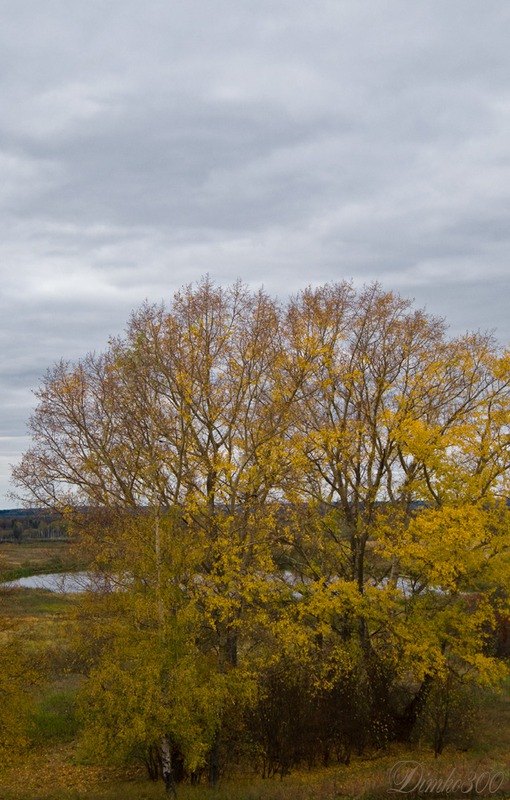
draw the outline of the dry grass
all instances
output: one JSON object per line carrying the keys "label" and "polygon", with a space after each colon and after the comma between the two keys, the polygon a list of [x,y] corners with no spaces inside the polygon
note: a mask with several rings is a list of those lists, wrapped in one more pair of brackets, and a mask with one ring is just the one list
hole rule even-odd
{"label": "dry grass", "polygon": [[42,542],[19,543],[0,543],[0,560],[8,570],[24,567],[31,567],[37,570],[46,566],[50,567],[55,564],[60,564],[65,566],[72,566],[74,558],[73,547],[71,543],[57,541],[53,542],[41,541]]}
{"label": "dry grass", "polygon": [[105,791],[113,788],[114,792],[127,780],[136,781],[140,779],[140,770],[128,770],[109,767],[85,766],[75,763],[76,746],[72,743],[65,745],[60,744],[50,748],[38,748],[27,755],[21,763],[5,772],[0,779],[0,788],[2,800],[29,800],[57,798],[92,798],[108,797]]}

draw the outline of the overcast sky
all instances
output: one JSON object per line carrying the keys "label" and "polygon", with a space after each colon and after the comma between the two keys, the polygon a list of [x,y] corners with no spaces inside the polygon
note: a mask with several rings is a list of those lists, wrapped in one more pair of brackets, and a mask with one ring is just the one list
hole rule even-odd
{"label": "overcast sky", "polygon": [[449,320],[453,335],[467,329],[494,329],[501,342],[510,342],[510,322],[507,311],[510,283],[510,2],[495,0],[187,0],[0,0],[0,211],[1,327],[0,508],[20,504],[8,498],[10,468],[27,446],[26,428],[35,389],[47,368],[62,357],[75,360],[122,331],[132,309],[145,301],[170,300],[173,290],[208,273],[220,284],[241,278],[282,297],[308,284],[348,278],[360,285],[375,279]]}

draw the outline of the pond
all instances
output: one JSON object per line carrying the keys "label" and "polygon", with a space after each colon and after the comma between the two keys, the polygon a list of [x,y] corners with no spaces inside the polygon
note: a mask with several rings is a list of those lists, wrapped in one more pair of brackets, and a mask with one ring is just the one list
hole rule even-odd
{"label": "pond", "polygon": [[59,573],[32,575],[24,577],[1,584],[6,587],[19,588],[42,589],[63,594],[80,593],[93,588],[96,584],[92,575],[86,572],[78,572],[74,573]]}

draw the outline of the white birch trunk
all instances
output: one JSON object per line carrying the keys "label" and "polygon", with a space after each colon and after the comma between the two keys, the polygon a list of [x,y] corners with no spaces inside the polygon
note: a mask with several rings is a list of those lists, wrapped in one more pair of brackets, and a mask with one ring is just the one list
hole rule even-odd
{"label": "white birch trunk", "polygon": [[172,767],[172,748],[169,736],[166,735],[162,737],[161,744],[161,754],[162,776],[165,783],[166,791],[176,797],[176,790]]}

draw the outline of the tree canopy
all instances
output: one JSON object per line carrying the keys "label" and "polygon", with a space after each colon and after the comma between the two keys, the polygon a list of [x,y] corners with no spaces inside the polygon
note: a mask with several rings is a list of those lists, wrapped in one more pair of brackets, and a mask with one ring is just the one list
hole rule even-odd
{"label": "tree canopy", "polygon": [[169,307],[145,305],[133,314],[124,336],[111,340],[103,354],[89,354],[76,364],[60,362],[46,374],[30,424],[32,443],[13,475],[28,502],[67,514],[104,580],[83,606],[90,632],[78,646],[87,674],[81,701],[90,744],[121,759],[140,751],[170,787],[177,757],[191,774],[206,766],[213,782],[234,742],[252,747],[267,770],[282,769],[306,757],[348,756],[350,749],[397,736],[409,737],[435,688],[497,682],[504,672],[495,637],[498,621],[507,613],[509,565],[510,355],[487,333],[448,337],[445,323],[377,284],[358,290],[347,281],[306,289],[285,303],[237,282],[225,289],[205,279],[176,293]]}

